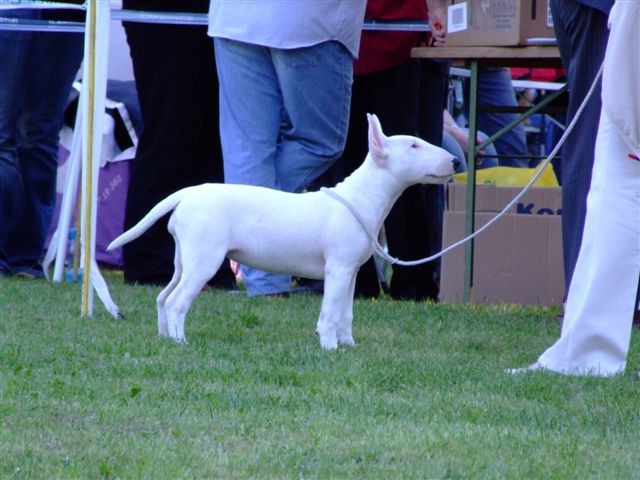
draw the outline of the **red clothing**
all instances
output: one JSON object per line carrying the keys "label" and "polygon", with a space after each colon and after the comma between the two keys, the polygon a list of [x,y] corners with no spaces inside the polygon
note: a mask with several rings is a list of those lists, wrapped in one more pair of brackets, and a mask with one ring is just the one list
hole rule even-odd
{"label": "red clothing", "polygon": [[[354,64],[354,71],[356,75],[365,74],[387,69],[402,64],[410,58],[411,49],[416,46],[419,42],[427,39],[425,32],[372,31],[362,31],[359,57]],[[382,20],[386,21],[401,20],[420,20],[424,21],[428,19],[428,14],[425,0],[368,0],[365,15],[365,20]]]}
{"label": "red clothing", "polygon": [[564,69],[560,68],[518,68],[514,67],[510,69],[512,79],[519,79],[536,81],[555,82],[564,77]]}

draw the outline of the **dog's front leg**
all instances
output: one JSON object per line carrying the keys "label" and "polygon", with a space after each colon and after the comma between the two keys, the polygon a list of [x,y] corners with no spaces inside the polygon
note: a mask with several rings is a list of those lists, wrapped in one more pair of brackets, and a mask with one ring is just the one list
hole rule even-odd
{"label": "dog's front leg", "polygon": [[339,344],[350,346],[355,346],[352,334],[353,304],[357,272],[354,272],[352,276],[347,294],[337,328],[337,340]]}
{"label": "dog's front leg", "polygon": [[338,342],[338,329],[342,321],[341,317],[348,299],[350,288],[351,278],[356,274],[352,270],[341,267],[337,268],[325,268],[324,295],[321,310],[316,330],[319,336],[322,349],[331,350],[337,348]]}
{"label": "dog's front leg", "polygon": [[[330,317],[327,315],[323,299],[323,304],[320,313],[317,325],[316,332],[319,338],[321,347],[326,350],[332,350],[337,348],[337,337],[335,327],[331,323]],[[325,284],[325,293],[326,291],[326,282]],[[325,297],[326,299],[326,292]]]}

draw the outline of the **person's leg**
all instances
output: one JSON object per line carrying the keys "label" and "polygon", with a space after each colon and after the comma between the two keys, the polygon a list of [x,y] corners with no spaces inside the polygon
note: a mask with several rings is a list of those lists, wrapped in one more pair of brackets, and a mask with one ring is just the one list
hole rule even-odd
{"label": "person's leg", "polygon": [[67,102],[70,90],[81,63],[83,48],[83,35],[75,33],[60,33],[40,32],[33,37],[26,74],[26,84],[22,107],[19,134],[18,155],[23,178],[23,202],[9,239],[9,253],[13,272],[39,276],[43,275],[39,264],[51,222],[55,205],[57,161],[59,146],[59,131],[62,125],[64,108]]}
{"label": "person's leg", "polygon": [[[497,152],[494,143],[492,143],[484,147],[483,154],[487,156],[480,156],[480,163],[477,164],[477,168],[480,169],[490,168],[494,167],[499,166],[499,161],[497,157]],[[489,137],[486,133],[482,132],[478,132],[478,139],[480,143],[486,141]]]}
{"label": "person's leg", "polygon": [[[456,173],[467,172],[466,154],[458,141],[450,134],[446,132],[443,132],[442,141],[442,147],[457,158],[461,162],[456,170]],[[484,156],[480,156],[480,163],[475,164],[477,169],[491,168],[499,165],[496,156],[495,146],[491,142],[483,151]],[[479,143],[486,141],[488,137],[484,132],[477,132]]]}
{"label": "person's leg", "polygon": [[[518,106],[511,80],[509,68],[483,68],[479,70],[478,81],[478,105]],[[498,162],[501,166],[518,167],[528,167],[528,159],[512,157],[509,155],[526,155],[527,151],[525,130],[523,125],[519,124],[511,130],[495,141],[495,148],[500,155],[504,155],[507,157],[501,157]],[[480,113],[477,117],[477,128],[489,135],[492,135],[517,118],[517,114],[501,113]],[[468,102],[465,102],[465,114],[468,119]],[[469,83],[466,81],[466,98],[468,98]]]}
{"label": "person's leg", "polygon": [[[255,185],[278,189],[282,186],[276,175],[275,159],[282,118],[282,99],[275,72],[271,60],[271,52],[266,48],[220,38],[214,40],[217,69],[220,85],[220,131],[224,160],[225,183]],[[247,292],[251,296],[283,293],[290,291],[290,277],[261,271],[242,266],[242,272]]]}
{"label": "person's leg", "polygon": [[277,78],[272,64],[269,49],[222,38],[216,38],[214,42],[217,68],[220,85],[220,130],[224,161],[225,183],[255,185],[280,189],[274,164],[282,117],[282,100]]}
{"label": "person's leg", "polygon": [[[409,135],[418,135],[420,82],[420,63],[410,59],[408,62],[378,74],[376,113],[379,117],[386,135],[404,134]],[[421,185],[414,185],[405,190],[392,208],[385,222],[385,230],[389,252],[393,256],[406,260],[410,260],[428,256],[430,249],[430,227],[425,196]],[[437,293],[434,289],[434,265],[430,263],[413,267],[405,267],[394,265],[390,285],[390,294],[395,299],[418,300],[437,297]],[[442,109],[438,111],[441,124],[442,122]],[[424,90],[430,88],[423,85]]]}
{"label": "person's leg", "polygon": [[350,53],[339,41],[329,41],[310,47],[288,50],[272,49],[271,53],[283,99],[283,127],[275,158],[276,176],[283,191],[300,192],[313,180],[329,168],[342,155],[347,134],[353,73],[353,59]]}
{"label": "person's leg", "polygon": [[443,131],[442,139],[441,144],[442,148],[450,153],[459,160],[460,163],[456,169],[456,173],[462,173],[467,171],[466,156],[462,147],[454,137],[450,133]]}
{"label": "person's leg", "polygon": [[[567,114],[567,122],[571,121],[590,87],[603,60],[608,37],[607,18],[603,13],[572,0],[550,1],[554,22],[554,27],[563,64],[565,68],[570,93]],[[568,292],[580,248],[586,210],[586,200],[589,188],[594,157],[594,148],[601,103],[599,88],[591,98],[576,125],[573,133],[569,135],[562,149],[562,196],[563,204],[562,223],[565,284]]]}
{"label": "person's leg", "polygon": [[[0,274],[6,275],[10,273],[7,245],[9,235],[16,220],[19,202],[22,197],[22,177],[18,157],[18,121],[20,116],[23,96],[26,83],[26,63],[29,58],[29,46],[32,39],[36,34],[32,32],[0,31],[0,104]],[[23,11],[14,10],[12,15],[24,18],[33,17],[36,12],[31,10]]]}
{"label": "person's leg", "polygon": [[[418,123],[418,99],[419,77],[418,64],[414,61],[409,61],[402,65],[382,71],[355,77],[353,91],[351,116],[348,137],[342,161],[346,176],[360,165],[367,153],[367,124],[364,113],[372,113],[378,116],[386,135],[407,134],[416,136]],[[426,207],[420,186],[415,186],[410,188],[401,195],[385,221],[385,231],[390,252],[403,259],[412,259],[424,256],[429,247]],[[406,268],[394,266],[391,284],[391,294],[397,299],[424,299],[423,285],[433,280],[432,269],[419,267]],[[356,295],[377,296],[381,289],[375,264],[372,257],[361,268],[356,279]]]}
{"label": "person's leg", "polygon": [[[219,132],[220,128],[219,119],[219,89],[213,44],[203,29],[202,44],[198,51],[198,55],[192,60],[207,65],[202,79],[211,79],[207,90],[207,95],[200,96],[196,94],[189,95],[189,105],[194,106],[193,110],[187,107],[187,113],[196,109],[200,115],[195,119],[199,124],[192,124],[196,136],[194,149],[191,153],[192,165],[190,184],[195,185],[208,182],[219,183],[224,183],[223,157]],[[235,275],[231,268],[229,260],[225,259],[216,274],[208,283],[211,287],[232,290],[237,288]],[[195,107],[194,103],[199,103],[200,109]],[[213,56],[214,62],[208,61]]]}
{"label": "person's leg", "polygon": [[550,370],[568,374],[612,375],[621,372],[625,367],[630,341],[640,270],[640,204],[637,199],[640,188],[640,162],[628,158],[629,151],[623,140],[603,112],[598,135],[591,187],[589,192],[583,240],[568,296],[561,336],[557,342],[539,357],[538,366]]}
{"label": "person's leg", "polygon": [[[355,171],[363,162],[368,152],[368,125],[366,113],[377,112],[377,101],[379,97],[379,82],[377,74],[355,75],[352,90],[347,138],[342,156],[331,169],[337,171],[334,184],[341,181]],[[376,298],[380,295],[380,283],[374,258],[370,257],[360,268],[356,276],[355,297]]]}
{"label": "person's leg", "polygon": [[[130,48],[144,128],[141,135],[135,159],[132,163],[125,215],[125,229],[133,226],[158,202],[181,188],[207,182],[223,182],[222,161],[217,123],[218,91],[212,44],[204,27],[124,23]],[[166,218],[156,224],[142,236],[124,247],[123,252],[125,282],[161,284],[168,282],[174,269],[174,240],[168,232]],[[226,269],[228,276],[232,274],[226,262],[221,270]],[[137,2],[128,1],[127,8],[135,7]]]}
{"label": "person's leg", "polygon": [[[418,131],[420,137],[435,145],[440,145],[443,128],[443,111],[446,106],[450,65],[449,61],[421,61],[420,80],[421,84],[420,93],[420,113]],[[428,240],[428,247],[423,256],[428,256],[439,252],[442,247],[442,227],[444,204],[444,187],[440,185],[425,185],[421,187],[425,199]],[[432,272],[430,276],[426,275],[421,276],[426,280],[421,292],[422,297],[436,300],[439,292],[440,259],[427,264],[424,268]]]}

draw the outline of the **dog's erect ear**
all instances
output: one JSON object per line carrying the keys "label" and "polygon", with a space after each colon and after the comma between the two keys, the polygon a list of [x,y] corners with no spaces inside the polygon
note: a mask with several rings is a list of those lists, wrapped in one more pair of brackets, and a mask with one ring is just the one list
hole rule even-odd
{"label": "dog's erect ear", "polygon": [[369,151],[375,159],[381,160],[387,158],[388,154],[386,150],[386,139],[377,116],[368,113],[367,116],[369,127],[368,133]]}

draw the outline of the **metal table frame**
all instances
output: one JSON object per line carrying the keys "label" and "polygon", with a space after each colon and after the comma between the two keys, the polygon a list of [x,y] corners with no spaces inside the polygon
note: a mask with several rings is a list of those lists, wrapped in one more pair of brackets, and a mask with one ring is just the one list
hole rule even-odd
{"label": "metal table frame", "polygon": [[[479,151],[534,114],[547,109],[552,102],[567,91],[566,85],[550,94],[540,102],[532,107],[491,107],[478,104],[478,71],[480,66],[507,66],[548,67],[558,68],[562,66],[558,49],[554,46],[526,46],[522,47],[419,47],[412,49],[412,58],[449,59],[456,64],[468,65],[470,70],[469,125],[469,143],[467,157],[467,187],[465,235],[470,235],[475,230],[475,196],[476,176],[475,159]],[[518,118],[480,144],[476,144],[477,132],[477,115],[479,111],[510,112],[514,111],[521,113]],[[474,250],[473,239],[465,244],[463,291],[463,301],[468,304],[472,299],[473,276],[473,260]]]}

